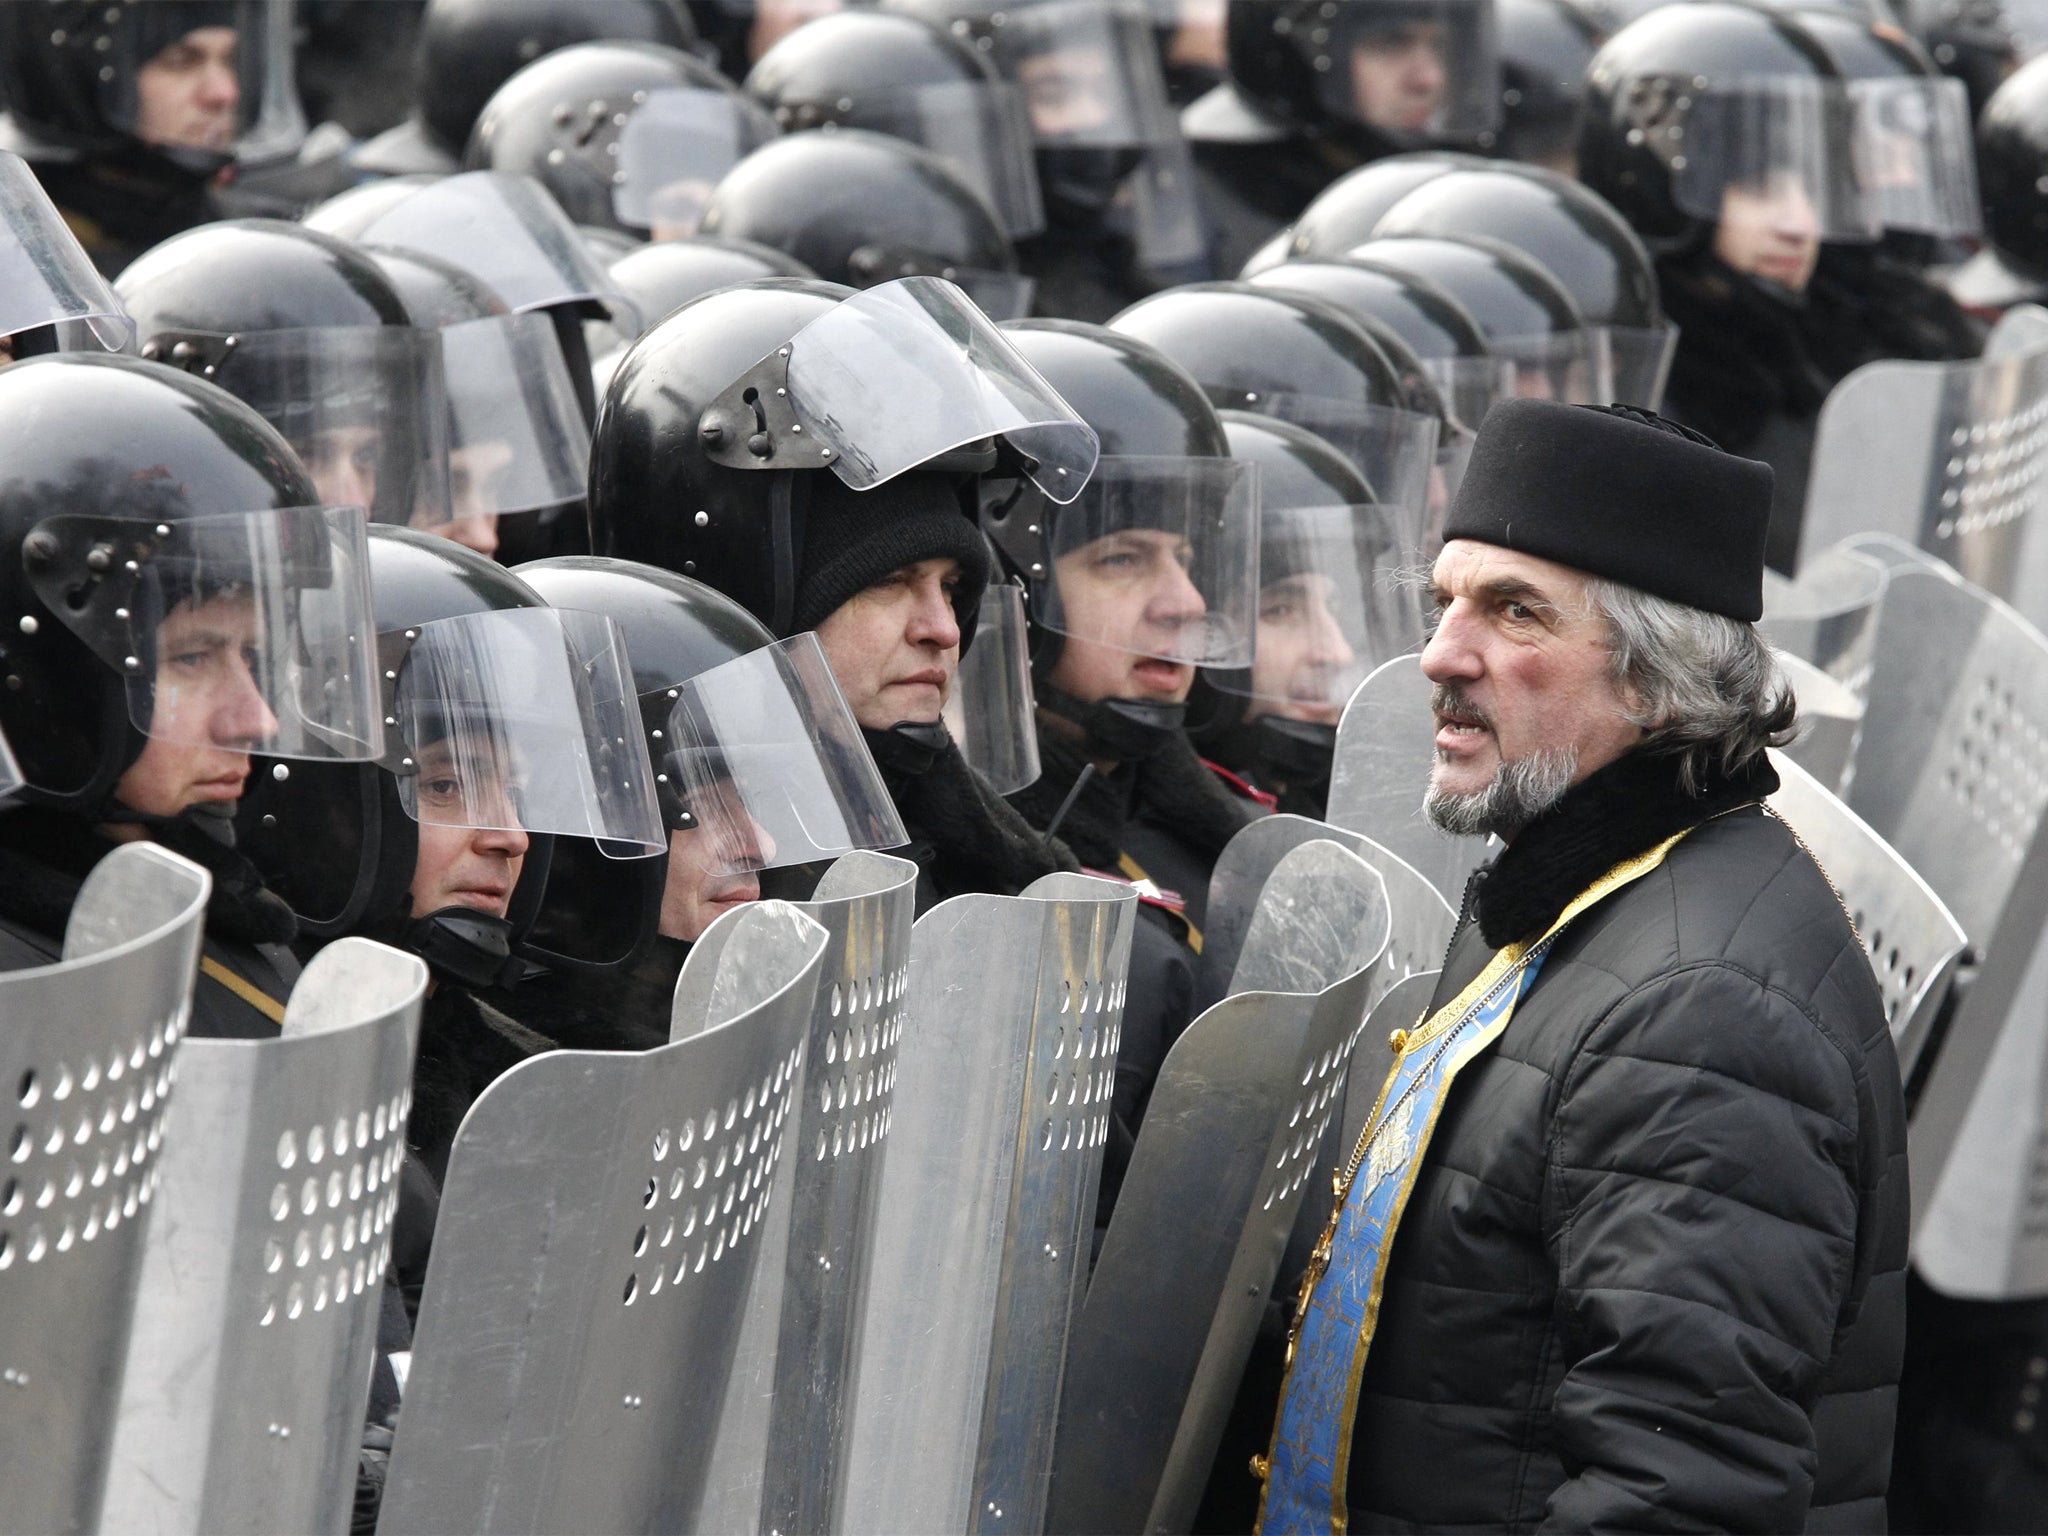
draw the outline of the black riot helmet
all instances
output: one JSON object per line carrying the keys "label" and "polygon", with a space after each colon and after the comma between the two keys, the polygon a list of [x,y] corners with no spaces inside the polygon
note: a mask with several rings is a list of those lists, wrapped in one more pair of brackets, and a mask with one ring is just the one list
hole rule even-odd
{"label": "black riot helmet", "polygon": [[[685,304],[626,353],[608,387],[593,446],[589,501],[593,550],[695,576],[735,598],[779,636],[812,626],[852,592],[921,554],[894,552],[898,533],[947,548],[979,571],[984,550],[972,527],[978,478],[995,475],[1027,482],[1062,504],[1077,495],[1095,464],[1096,436],[958,289],[940,279],[914,276],[861,292],[823,282],[775,278],[721,290]],[[964,582],[956,603],[967,631],[980,584]],[[866,544],[853,535],[863,520],[885,523]]]}
{"label": "black riot helmet", "polygon": [[[1222,424],[1202,385],[1167,354],[1138,337],[1082,322],[1048,319],[1013,322],[1004,329],[1027,360],[1098,431],[1102,453],[1088,489],[1069,506],[1056,505],[1025,481],[992,477],[982,483],[983,523],[1009,569],[1025,585],[1033,637],[1033,673],[1039,706],[1083,727],[1094,749],[1119,761],[1140,761],[1159,752],[1184,724],[1185,705],[1139,697],[1079,698],[1062,687],[1058,665],[1074,641],[1191,665],[1242,666],[1249,661],[1257,560],[1257,471],[1231,457]],[[1159,598],[1147,604],[1145,626],[1119,626],[1117,613],[1100,613],[1066,585],[1090,577],[1095,551],[1107,549],[1125,568],[1140,560],[1147,584],[1162,589],[1171,609],[1155,614]],[[1157,558],[1159,535],[1179,555],[1178,581]]]}
{"label": "black riot helmet", "polygon": [[1691,253],[1709,242],[1729,189],[1786,189],[1804,197],[1822,239],[1872,239],[1879,225],[1863,178],[1854,104],[1841,69],[1793,15],[1718,0],[1655,9],[1622,28],[1601,48],[1588,72],[1579,161],[1579,178],[1618,210],[1655,255]]}
{"label": "black riot helmet", "polygon": [[127,266],[115,287],[134,323],[142,355],[205,377],[253,405],[292,444],[328,503],[365,506],[375,521],[433,527],[449,520],[443,378],[435,337],[416,327],[402,299],[372,259],[341,241],[288,222],[248,218],[204,225],[159,244]]}
{"label": "black riot helmet", "polygon": [[1291,227],[1286,247],[1290,259],[1336,257],[1371,238],[1386,211],[1416,188],[1463,165],[1483,164],[1474,157],[1443,151],[1397,155],[1354,169],[1330,184],[1303,209]]}
{"label": "black riot helmet", "polygon": [[1491,0],[1354,0],[1334,5],[1325,0],[1229,0],[1226,18],[1229,82],[1256,107],[1305,134],[1333,138],[1368,159],[1438,143],[1474,140],[1497,124],[1499,111],[1498,52]]}
{"label": "black riot helmet", "polygon": [[1422,508],[1426,503],[1441,423],[1435,416],[1409,409],[1398,369],[1371,337],[1334,305],[1297,293],[1240,283],[1218,282],[1182,286],[1142,299],[1109,321],[1111,330],[1136,337],[1168,355],[1195,377],[1218,408],[1242,409],[1291,421],[1327,438],[1345,452],[1387,503]]}
{"label": "black riot helmet", "polygon": [[[376,528],[368,538],[376,640],[389,722],[382,763],[296,768],[286,776],[259,776],[239,815],[240,845],[314,937],[364,934],[411,949],[442,973],[470,986],[511,985],[542,961],[602,971],[622,962],[652,925],[652,908],[616,913],[627,938],[580,953],[535,951],[527,946],[559,840],[584,838],[623,858],[654,853],[664,844],[628,665],[617,625],[602,615],[551,609],[532,588],[501,566],[452,542],[406,529]],[[516,837],[523,863],[503,917],[458,905],[414,916],[412,889],[424,824]]]}
{"label": "black riot helmet", "polygon": [[1023,239],[1045,227],[1029,121],[1022,93],[969,43],[915,16],[850,10],[818,18],[788,33],[764,53],[745,78],[745,91],[786,133],[829,127],[865,129],[915,143],[943,158],[994,207],[1012,239]]}
{"label": "black riot helmet", "polygon": [[1980,121],[1992,96],[2012,76],[2032,50],[2016,32],[2002,0],[1949,0],[1935,7],[1932,14],[1916,19],[1916,27],[1930,57],[1945,75],[1963,82],[1968,93],[1973,118]]}
{"label": "black riot helmet", "polygon": [[789,135],[752,153],[729,173],[713,192],[700,226],[703,233],[751,240],[788,253],[831,282],[862,288],[912,275],[940,276],[959,285],[979,306],[999,319],[1021,316],[1029,310],[1031,283],[1018,274],[1016,257],[998,216],[983,197],[938,155],[898,139],[857,129]]}
{"label": "black riot helmet", "polygon": [[[609,280],[651,326],[691,299],[726,287],[770,277],[814,278],[816,274],[794,257],[752,241],[701,235],[683,239],[655,241],[630,248],[607,265]],[[585,322],[594,373],[601,391],[631,340],[604,321]]]}
{"label": "black riot helmet", "polygon": [[1586,70],[1608,31],[1582,0],[1496,0],[1502,71],[1501,89],[1502,121],[1490,148],[1506,158],[1570,174],[1575,170]]}
{"label": "black riot helmet", "polygon": [[705,199],[726,171],[777,132],[772,120],[711,66],[679,49],[648,43],[603,41],[578,44],[558,50],[519,70],[494,93],[479,117],[463,157],[466,168],[533,175],[578,224],[615,226],[636,235],[681,236],[694,233]]}
{"label": "black riot helmet", "polygon": [[1480,236],[1402,236],[1371,240],[1351,253],[1353,259],[1375,269],[1422,278],[1449,292],[1482,331],[1489,355],[1505,368],[1498,387],[1507,392],[1590,403],[1598,391],[1597,356],[1570,292],[1538,262],[1503,242]]}
{"label": "black riot helmet", "polygon": [[1536,261],[1567,290],[1584,323],[1593,331],[1600,399],[1656,408],[1677,336],[1661,314],[1655,266],[1645,247],[1616,211],[1592,191],[1557,174],[1532,167],[1493,167],[1455,171],[1417,188],[1381,217],[1378,236],[1478,236],[1495,238]]}
{"label": "black riot helmet", "polygon": [[[1,142],[34,160],[61,160],[141,146],[195,174],[210,175],[238,158],[254,160],[289,153],[304,136],[305,126],[291,75],[291,38],[272,33],[276,10],[262,0],[20,0],[0,7],[0,98],[7,110]],[[147,121],[138,81],[145,66],[200,31],[224,40],[230,30],[234,38],[225,59],[209,58],[208,65],[233,72],[232,101],[218,96],[219,113],[156,126]]]}
{"label": "black riot helmet", "polygon": [[1977,158],[1987,236],[1997,254],[2027,270],[2031,283],[2015,285],[2013,298],[2048,287],[2048,190],[2042,186],[2044,167],[2048,167],[2048,55],[2031,60],[1996,90],[1985,109],[1977,129]]}
{"label": "black riot helmet", "polygon": [[118,780],[152,735],[195,744],[220,743],[211,716],[191,724],[158,708],[160,626],[183,605],[225,596],[249,601],[260,621],[244,654],[269,718],[248,728],[248,749],[297,758],[374,758],[383,748],[372,652],[365,645],[369,603],[360,512],[322,508],[316,488],[282,437],[246,404],[202,379],[131,357],[80,353],[31,358],[0,369],[0,720],[21,765],[26,800],[106,820]]}

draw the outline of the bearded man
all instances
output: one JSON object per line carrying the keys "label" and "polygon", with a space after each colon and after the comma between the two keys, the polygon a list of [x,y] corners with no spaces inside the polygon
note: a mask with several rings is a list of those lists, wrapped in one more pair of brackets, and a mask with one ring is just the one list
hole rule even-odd
{"label": "bearded man", "polygon": [[1766,755],[1794,725],[1793,699],[1757,631],[1772,472],[1648,412],[1516,400],[1487,415],[1431,576],[1438,621],[1421,663],[1435,686],[1436,757],[1425,808],[1445,832],[1500,835],[1507,850],[1473,879],[1430,1011],[1391,1040],[1394,1061],[1309,1274],[1266,1478],[1263,1530],[1882,1531],[1901,1351],[1908,1221],[1905,1109],[1880,994],[1846,911],[1812,856],[1763,803],[1777,782]]}

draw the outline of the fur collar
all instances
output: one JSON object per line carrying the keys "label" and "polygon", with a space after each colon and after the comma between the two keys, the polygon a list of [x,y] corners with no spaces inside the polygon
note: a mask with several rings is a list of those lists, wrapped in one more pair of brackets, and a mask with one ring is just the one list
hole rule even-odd
{"label": "fur collar", "polygon": [[1467,887],[1464,908],[1492,949],[1533,937],[1548,928],[1570,902],[1610,868],[1678,833],[1745,804],[1759,801],[1779,787],[1777,775],[1763,756],[1737,774],[1713,777],[1699,796],[1687,795],[1679,785],[1675,757],[1632,752],[1576,784],[1551,812],[1525,828],[1494,862],[1475,873]]}

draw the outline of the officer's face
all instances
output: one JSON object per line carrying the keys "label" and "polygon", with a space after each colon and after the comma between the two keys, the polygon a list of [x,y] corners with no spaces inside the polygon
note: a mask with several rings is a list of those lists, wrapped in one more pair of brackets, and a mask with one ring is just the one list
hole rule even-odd
{"label": "officer's face", "polygon": [[[450,906],[465,906],[495,917],[505,916],[531,842],[519,819],[517,775],[488,744],[466,740],[459,742],[431,742],[420,754],[416,789],[418,809],[418,851],[411,889],[412,915],[416,918]],[[484,821],[498,823],[489,828],[464,823]]]}
{"label": "officer's face", "polygon": [[1817,209],[1803,181],[1792,173],[1779,173],[1757,183],[1725,187],[1712,249],[1733,270],[1765,279],[1795,293],[1804,291],[1813,273],[1820,249],[1821,225]]}
{"label": "officer's face", "polygon": [[735,794],[713,792],[710,801],[701,790],[690,797],[701,824],[693,829],[670,831],[670,855],[658,929],[663,936],[694,943],[717,917],[733,907],[760,899],[759,870],[775,857],[775,843],[765,828],[755,821]]}
{"label": "officer's face", "polygon": [[1345,700],[1337,696],[1358,658],[1330,604],[1335,584],[1327,575],[1303,574],[1266,584],[1260,592],[1249,719],[1265,714],[1321,724],[1337,724]]}
{"label": "officer's face", "polygon": [[301,455],[324,503],[331,506],[354,506],[374,511],[377,496],[380,434],[374,426],[355,426],[327,429],[314,434],[310,442],[301,447]]}
{"label": "officer's face", "polygon": [[226,151],[232,147],[239,132],[240,89],[237,54],[238,34],[232,27],[206,27],[192,31],[154,56],[137,74],[137,137],[147,144]]}
{"label": "officer's face", "polygon": [[1624,717],[1630,702],[1612,675],[1606,623],[1588,602],[1586,577],[1561,565],[1471,540],[1454,540],[1445,545],[1431,572],[1438,627],[1422,653],[1422,669],[1437,689],[1434,790],[1454,797],[1476,796],[1487,790],[1505,766],[1544,754],[1567,755],[1573,764],[1569,782],[1577,782],[1638,744],[1643,732]]}
{"label": "officer's face", "polygon": [[1112,59],[1102,48],[1074,47],[1036,54],[1018,62],[1018,78],[1025,95],[1034,133],[1042,140],[1063,140],[1109,127],[1113,111]]}
{"label": "officer's face", "polygon": [[1434,23],[1421,22],[1377,33],[1354,44],[1351,53],[1351,84],[1359,117],[1375,127],[1403,132],[1426,130],[1444,103],[1448,77],[1443,57],[1444,39],[1442,26]]}
{"label": "officer's face", "polygon": [[1112,697],[1131,697],[1163,702],[1184,702],[1194,679],[1194,667],[1162,656],[1189,652],[1185,637],[1188,627],[1206,619],[1206,603],[1188,575],[1193,553],[1185,539],[1164,530],[1130,529],[1083,544],[1054,561],[1065,638],[1051,677],[1056,686],[1085,704]]}
{"label": "officer's face", "polygon": [[116,783],[121,802],[145,815],[171,817],[198,804],[237,802],[250,768],[250,752],[276,733],[279,724],[265,699],[260,676],[262,625],[255,600],[246,593],[228,593],[199,603],[180,603],[158,628],[155,689],[149,734],[142,752]]}
{"label": "officer's face", "polygon": [[756,61],[785,34],[815,17],[833,13],[842,8],[844,0],[756,0],[753,10],[754,17],[748,40],[749,62]]}
{"label": "officer's face", "polygon": [[499,481],[515,455],[511,443],[500,440],[482,442],[449,451],[449,468],[452,520],[431,530],[487,557],[495,556],[499,543],[497,524]]}
{"label": "officer's face", "polygon": [[921,561],[901,568],[846,601],[816,628],[817,637],[847,704],[861,727],[885,731],[902,722],[930,723],[938,720],[958,667],[961,636],[952,601],[962,578],[958,561],[948,558]]}

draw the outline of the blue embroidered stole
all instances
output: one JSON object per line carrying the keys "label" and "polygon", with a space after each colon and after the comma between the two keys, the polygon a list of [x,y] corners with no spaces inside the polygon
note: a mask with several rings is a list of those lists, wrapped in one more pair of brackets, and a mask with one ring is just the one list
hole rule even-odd
{"label": "blue embroidered stole", "polygon": [[1336,1208],[1312,1257],[1288,1351],[1288,1368],[1270,1454],[1254,1466],[1266,1483],[1259,1528],[1263,1536],[1345,1531],[1348,1465],[1363,1367],[1378,1316],[1386,1264],[1398,1224],[1451,1082],[1462,1068],[1499,1038],[1561,931],[1586,908],[1656,868],[1682,833],[1614,868],[1577,897],[1539,939],[1498,950],[1477,978],[1447,1005],[1411,1031],[1396,1031],[1391,1041],[1397,1057],[1347,1168],[1337,1177]]}

